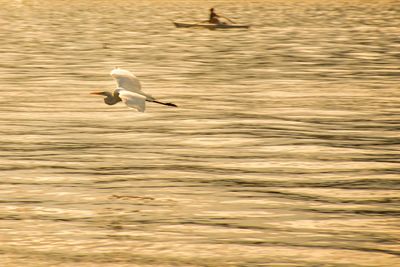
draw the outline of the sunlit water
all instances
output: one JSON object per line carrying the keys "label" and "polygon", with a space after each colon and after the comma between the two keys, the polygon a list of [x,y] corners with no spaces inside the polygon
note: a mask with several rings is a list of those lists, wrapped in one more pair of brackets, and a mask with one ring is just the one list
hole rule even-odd
{"label": "sunlit water", "polygon": [[[400,266],[400,178],[399,173],[400,67],[400,6],[398,1],[136,1],[1,1],[0,18],[0,113],[1,117],[0,184],[0,266],[209,266]],[[116,88],[109,72],[115,66],[131,70],[141,79],[144,90],[161,100],[177,103],[178,109],[149,103],[144,114],[127,109],[123,104],[107,107],[100,97],[89,95],[91,91]],[[170,20],[197,21],[205,19],[210,6],[240,23],[252,24],[250,30],[175,29]]]}

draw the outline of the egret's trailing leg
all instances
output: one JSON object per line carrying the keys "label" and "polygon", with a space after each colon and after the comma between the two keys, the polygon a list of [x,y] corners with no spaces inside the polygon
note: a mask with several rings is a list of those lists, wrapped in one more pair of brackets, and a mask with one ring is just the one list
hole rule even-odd
{"label": "egret's trailing leg", "polygon": [[167,102],[169,103],[162,102],[155,100],[148,100],[146,101],[153,102],[159,104],[165,105],[168,106],[177,107],[177,105],[172,103]]}

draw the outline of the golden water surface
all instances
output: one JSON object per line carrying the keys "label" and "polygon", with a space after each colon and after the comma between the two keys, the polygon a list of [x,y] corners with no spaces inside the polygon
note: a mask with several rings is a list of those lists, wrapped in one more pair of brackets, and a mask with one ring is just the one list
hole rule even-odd
{"label": "golden water surface", "polygon": [[[122,267],[126,266],[291,267],[400,266],[400,171],[399,166],[400,130],[400,6],[398,1],[373,1],[227,0],[219,1],[71,0],[0,0],[0,266],[14,267],[83,266]],[[149,103],[144,114],[128,109],[122,104],[107,107],[100,97],[89,95],[91,91],[115,89],[115,85],[109,73],[116,66],[132,71],[141,79],[143,90],[164,101],[177,103],[178,109]],[[206,20],[210,6],[238,23],[253,25],[249,30],[237,29],[216,30],[175,28],[170,20],[195,21]]]}

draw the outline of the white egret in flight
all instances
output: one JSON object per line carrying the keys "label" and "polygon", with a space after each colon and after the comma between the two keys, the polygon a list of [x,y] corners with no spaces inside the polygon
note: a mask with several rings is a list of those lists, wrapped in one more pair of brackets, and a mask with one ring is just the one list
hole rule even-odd
{"label": "white egret in flight", "polygon": [[92,92],[91,94],[101,95],[106,96],[103,101],[108,105],[112,105],[116,104],[121,101],[125,103],[129,108],[134,108],[140,112],[144,112],[145,108],[145,103],[146,101],[160,104],[169,106],[178,107],[172,103],[167,103],[158,101],[150,95],[145,93],[141,90],[141,86],[140,82],[136,76],[130,72],[122,69],[117,68],[112,70],[110,74],[115,79],[117,83],[117,87],[113,93],[108,91],[100,92]]}

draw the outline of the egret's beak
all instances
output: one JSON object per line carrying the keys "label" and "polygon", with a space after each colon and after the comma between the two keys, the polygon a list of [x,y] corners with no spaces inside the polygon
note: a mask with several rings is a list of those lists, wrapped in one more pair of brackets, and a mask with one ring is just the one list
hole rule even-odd
{"label": "egret's beak", "polygon": [[103,92],[92,92],[89,94],[98,95],[103,95]]}

